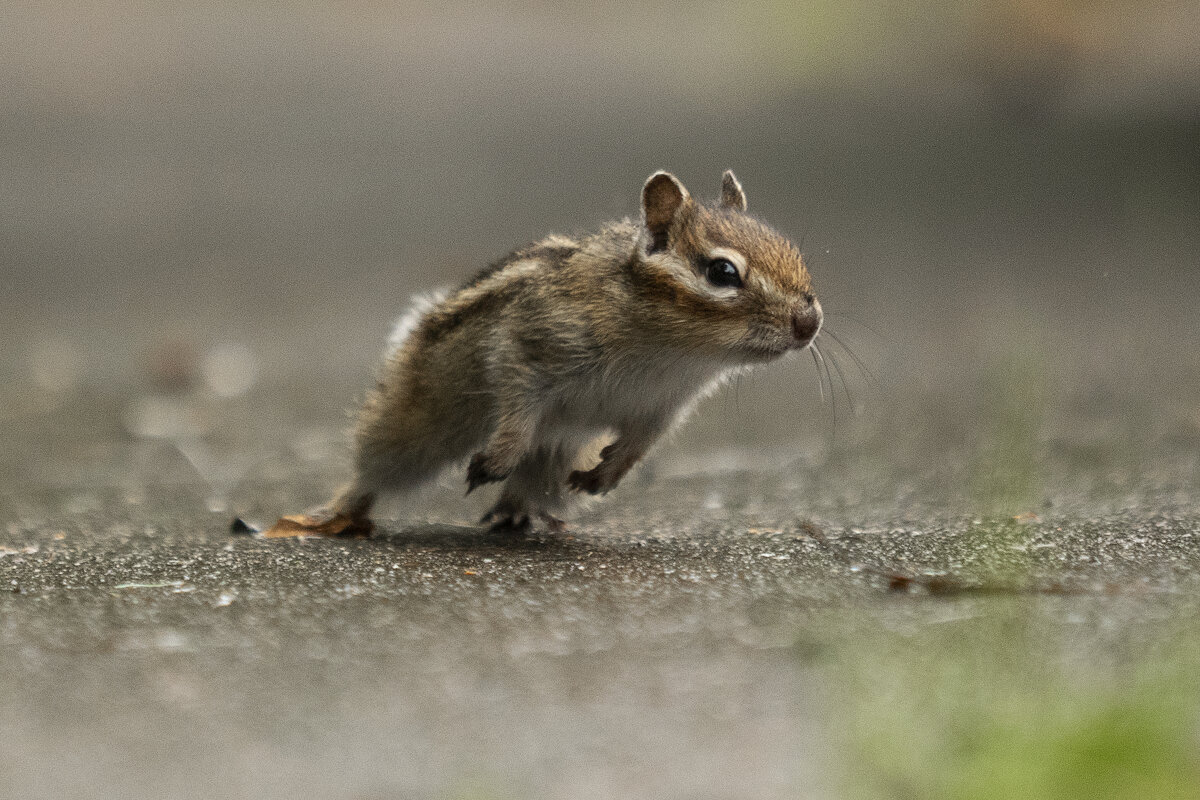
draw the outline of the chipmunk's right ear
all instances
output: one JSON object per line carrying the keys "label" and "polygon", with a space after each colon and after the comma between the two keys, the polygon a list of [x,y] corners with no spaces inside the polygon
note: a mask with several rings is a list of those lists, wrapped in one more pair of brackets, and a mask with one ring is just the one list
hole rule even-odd
{"label": "chipmunk's right ear", "polygon": [[679,216],[681,211],[690,201],[690,195],[682,183],[673,174],[663,171],[659,171],[650,176],[643,187],[642,196],[642,203],[644,222],[651,239],[650,248],[652,252],[663,249],[667,246],[671,227]]}

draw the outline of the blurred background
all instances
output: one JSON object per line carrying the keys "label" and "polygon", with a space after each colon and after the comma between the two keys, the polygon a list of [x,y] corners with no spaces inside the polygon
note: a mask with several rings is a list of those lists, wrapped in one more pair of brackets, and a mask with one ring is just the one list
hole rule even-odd
{"label": "blurred background", "polygon": [[[753,210],[803,244],[831,322],[885,385],[876,392],[848,356],[842,355],[855,404],[878,408],[909,392],[942,392],[939,406],[971,408],[954,382],[976,387],[973,370],[1017,354],[1051,377],[1048,403],[1085,394],[1168,407],[1172,425],[1195,429],[1197,254],[1200,239],[1200,3],[1062,0],[669,4],[605,2],[566,7],[548,3],[100,3],[8,3],[0,25],[0,334],[0,405],[9,433],[33,425],[38,437],[105,424],[116,439],[161,434],[197,410],[154,405],[162,395],[249,399],[242,409],[270,429],[283,416],[336,425],[368,380],[391,322],[414,292],[461,281],[492,258],[549,231],[576,231],[636,211],[640,184],[653,169],[673,169],[699,196],[715,196],[721,169],[741,176]],[[693,435],[713,447],[785,432],[822,439],[829,426],[810,364],[797,364],[746,382],[733,412],[717,413]],[[21,472],[33,455],[19,437],[8,467]]]}

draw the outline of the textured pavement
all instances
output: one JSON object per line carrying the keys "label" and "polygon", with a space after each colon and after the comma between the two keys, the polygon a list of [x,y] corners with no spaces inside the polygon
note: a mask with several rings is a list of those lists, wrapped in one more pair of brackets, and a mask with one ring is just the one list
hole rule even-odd
{"label": "textured pavement", "polygon": [[[732,401],[714,397],[687,433],[562,535],[512,539],[480,532],[454,473],[420,498],[394,505],[373,539],[266,540],[228,532],[235,512],[260,522],[319,501],[344,464],[337,404],[272,409],[287,387],[265,387],[235,401],[177,395],[164,402],[216,414],[223,423],[202,434],[175,419],[183,439],[133,434],[167,430],[135,419],[139,396],[78,397],[9,425],[5,465],[4,528],[0,533],[0,726],[6,731],[0,781],[6,796],[256,797],[839,797],[856,766],[849,732],[859,680],[873,680],[872,660],[913,636],[1015,613],[1027,625],[1024,643],[1036,663],[1068,660],[1102,677],[1170,643],[1195,612],[1200,562],[1196,432],[1183,418],[1159,425],[1153,462],[1132,451],[1097,452],[1091,427],[1051,420],[1037,447],[1037,481],[982,513],[978,486],[1012,487],[1023,474],[979,481],[978,448],[955,445],[954,427],[929,399],[894,405],[912,422],[905,441],[882,416],[840,426],[841,438],[716,449],[704,439]],[[1006,470],[1024,445],[1017,440],[990,456]],[[770,380],[749,392],[777,392]]]}

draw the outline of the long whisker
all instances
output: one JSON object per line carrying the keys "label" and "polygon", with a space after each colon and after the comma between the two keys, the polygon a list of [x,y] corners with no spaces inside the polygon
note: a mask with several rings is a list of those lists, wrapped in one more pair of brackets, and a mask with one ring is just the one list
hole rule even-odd
{"label": "long whisker", "polygon": [[832,350],[828,355],[828,360],[832,365],[843,385],[843,389],[850,406],[852,415],[857,416],[858,412],[858,408],[850,391],[849,384],[841,367]]}
{"label": "long whisker", "polygon": [[820,364],[816,350],[814,346],[810,345],[808,349],[812,358],[815,368],[817,372],[820,397],[820,401],[823,405],[825,401],[824,382]]}
{"label": "long whisker", "polygon": [[841,347],[850,357],[867,378],[869,383],[878,391],[882,391],[882,386],[879,380],[875,375],[849,346],[829,328],[823,328],[822,332],[828,334],[831,340]]}
{"label": "long whisker", "polygon": [[837,311],[826,312],[826,317],[844,319],[857,325],[880,341],[884,341],[885,337],[874,328],[868,324],[864,322],[857,316],[843,312]]}
{"label": "long whisker", "polygon": [[836,424],[837,420],[836,407],[836,396],[833,390],[832,379],[829,368],[822,353],[813,341],[812,345],[812,349],[816,356],[821,368],[823,369],[830,388],[831,424],[830,445],[831,449],[836,441]]}

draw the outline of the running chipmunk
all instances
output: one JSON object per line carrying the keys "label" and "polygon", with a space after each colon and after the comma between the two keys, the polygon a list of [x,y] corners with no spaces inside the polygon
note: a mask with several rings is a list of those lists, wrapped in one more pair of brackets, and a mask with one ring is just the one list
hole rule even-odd
{"label": "running chipmunk", "polygon": [[[747,213],[744,190],[732,172],[724,172],[718,202],[698,203],[674,175],[659,171],[649,177],[641,192],[641,220],[623,219],[579,238],[554,235],[510,253],[452,293],[420,304],[399,322],[377,381],[356,418],[354,476],[325,509],[281,518],[267,535],[341,534],[370,532],[369,512],[380,493],[412,489],[434,478],[444,467],[467,459],[467,492],[490,482],[504,482],[498,500],[482,521],[495,529],[562,528],[560,517],[574,496],[603,494],[613,489],[664,433],[685,418],[695,403],[733,373],[811,345],[824,319],[800,251],[786,238]],[[595,463],[595,445],[600,437],[610,438]],[[593,464],[578,464],[590,448]]]}

